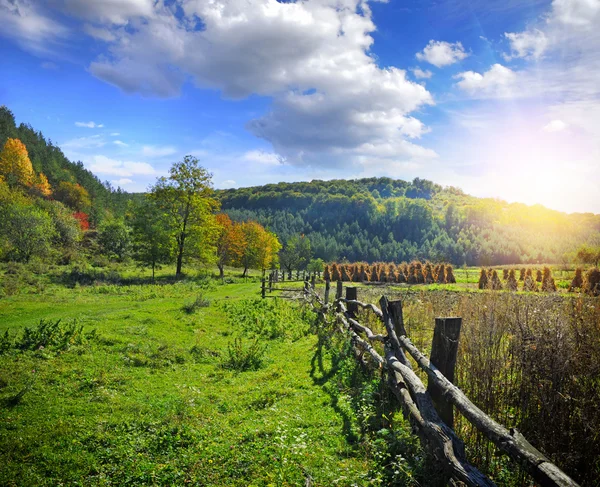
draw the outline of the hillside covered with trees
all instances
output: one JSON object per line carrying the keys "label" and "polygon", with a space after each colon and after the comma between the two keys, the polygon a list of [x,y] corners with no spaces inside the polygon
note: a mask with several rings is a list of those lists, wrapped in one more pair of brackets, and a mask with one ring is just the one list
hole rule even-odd
{"label": "hillside covered with trees", "polygon": [[295,235],[304,235],[309,239],[313,256],[327,261],[378,261],[403,262],[417,258],[460,265],[497,265],[523,263],[560,263],[574,260],[576,251],[584,245],[597,246],[600,242],[600,214],[567,214],[542,207],[473,197],[454,187],[445,188],[426,180],[416,179],[411,182],[386,178],[357,179],[273,184],[257,187],[225,190],[218,193],[224,211],[235,221],[256,220],[277,234],[284,244]]}

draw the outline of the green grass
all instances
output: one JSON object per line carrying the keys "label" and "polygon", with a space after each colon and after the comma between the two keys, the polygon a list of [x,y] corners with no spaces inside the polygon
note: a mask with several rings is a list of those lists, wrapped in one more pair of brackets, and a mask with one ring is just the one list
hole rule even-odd
{"label": "green grass", "polygon": [[[387,430],[382,423],[367,429],[364,417],[376,417],[366,396],[353,392],[352,381],[356,374],[352,365],[345,365],[346,375],[332,372],[333,362],[339,368],[336,352],[322,347],[310,330],[309,318],[292,320],[289,304],[274,299],[255,304],[261,292],[255,278],[248,281],[229,276],[230,285],[204,277],[167,285],[168,268],[159,275],[159,284],[68,286],[56,282],[57,268],[42,276],[46,283],[38,294],[26,285],[0,300],[0,336],[7,330],[12,341],[21,336],[25,327],[35,328],[42,319],[83,326],[83,338],[62,349],[51,345],[35,350],[9,350],[0,355],[0,485],[179,485],[236,486],[303,485],[309,475],[316,485],[380,485],[384,478],[397,480],[397,485],[410,485],[417,469],[419,451],[400,420],[394,442],[380,440]],[[228,350],[240,339],[244,347],[257,338],[265,349],[262,364],[255,369],[242,372],[226,367]],[[183,308],[201,295],[211,303],[187,313]],[[139,278],[139,271],[129,269],[121,275]],[[240,314],[245,307],[253,311],[247,317]]]}

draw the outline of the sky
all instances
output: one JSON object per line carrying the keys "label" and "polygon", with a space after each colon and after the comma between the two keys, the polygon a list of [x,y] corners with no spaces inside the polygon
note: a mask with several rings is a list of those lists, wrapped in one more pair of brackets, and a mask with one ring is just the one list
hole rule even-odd
{"label": "sky", "polygon": [[311,0],[299,1],[251,0],[0,0],[0,103],[11,108],[17,120],[40,130],[72,160],[79,160],[100,178],[129,191],[144,191],[186,154],[195,155],[212,174],[216,188],[241,187],[283,181],[386,176],[407,180],[420,177],[479,196],[543,205],[566,212],[600,212],[600,0],[418,0],[403,1]]}

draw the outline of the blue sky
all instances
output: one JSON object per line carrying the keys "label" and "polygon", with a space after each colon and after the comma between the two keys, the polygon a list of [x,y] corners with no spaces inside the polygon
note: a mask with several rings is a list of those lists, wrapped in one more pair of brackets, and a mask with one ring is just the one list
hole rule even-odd
{"label": "blue sky", "polygon": [[185,154],[195,154],[214,175],[215,187],[236,187],[282,181],[387,176],[408,179],[425,177],[441,184],[461,187],[471,194],[544,205],[566,211],[600,211],[600,0],[505,1],[401,1],[311,0],[281,3],[271,0],[0,0],[0,103],[9,106],[18,120],[39,129],[73,160],[80,160],[101,178],[130,191],[142,191]]}

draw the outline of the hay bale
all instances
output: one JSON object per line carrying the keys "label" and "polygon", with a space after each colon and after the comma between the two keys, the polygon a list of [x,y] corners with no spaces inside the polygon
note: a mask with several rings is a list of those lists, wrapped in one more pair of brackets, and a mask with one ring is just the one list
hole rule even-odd
{"label": "hay bale", "polygon": [[423,282],[426,284],[432,284],[434,281],[433,277],[433,273],[431,265],[428,261],[423,267],[422,269],[423,275]]}
{"label": "hay bale", "polygon": [[549,267],[544,267],[543,273],[542,284],[542,291],[547,292],[556,292],[557,288]]}
{"label": "hay bale", "polygon": [[334,262],[331,266],[331,280],[333,281],[337,281],[341,280],[341,274],[338,265],[335,263]]}
{"label": "hay bale", "polygon": [[577,268],[575,272],[575,275],[568,290],[570,292],[574,292],[577,290],[581,290],[583,286],[584,281],[583,278],[583,271],[581,268]]}
{"label": "hay bale", "polygon": [[509,270],[505,268],[505,269],[502,270],[503,276],[503,280],[507,280],[509,276]]}
{"label": "hay bale", "polygon": [[482,267],[480,274],[479,282],[478,283],[478,287],[480,290],[487,289],[489,284],[488,273],[486,269]]}
{"label": "hay bale", "polygon": [[445,265],[445,279],[446,283],[456,283],[456,279],[453,273],[453,268],[451,265],[447,265],[446,267]]}
{"label": "hay bale", "polygon": [[536,273],[536,281],[538,282],[542,282],[543,278],[543,276],[542,271],[538,269]]}
{"label": "hay bale", "polygon": [[519,281],[524,281],[524,280],[526,276],[526,270],[525,268],[521,268],[520,270]]}
{"label": "hay bale", "polygon": [[331,281],[330,265],[325,265],[323,274],[323,278],[326,282],[327,280]]}
{"label": "hay bale", "polygon": [[583,287],[583,291],[594,296],[600,296],[600,270],[596,267],[588,270],[585,277]]}
{"label": "hay bale", "polygon": [[536,282],[533,278],[531,274],[532,273],[528,273],[525,278],[523,286],[523,291],[536,292],[538,291],[538,287]]}
{"label": "hay bale", "polygon": [[370,274],[369,278],[370,282],[379,282],[379,276],[377,270],[377,265],[375,264],[373,264],[370,270]]}
{"label": "hay bale", "polygon": [[506,285],[507,289],[513,291],[517,291],[518,289],[518,283],[516,279],[516,275],[514,269],[511,269],[508,276]]}
{"label": "hay bale", "polygon": [[352,276],[350,266],[346,265],[342,265],[341,268],[341,280],[345,282],[351,282],[352,280]]}
{"label": "hay bale", "polygon": [[490,288],[493,290],[502,290],[503,288],[501,281],[498,274],[496,270],[495,269],[492,271],[492,275],[490,281]]}
{"label": "hay bale", "polygon": [[435,282],[440,284],[444,284],[447,283],[446,267],[443,263],[438,266],[436,277],[435,275]]}

